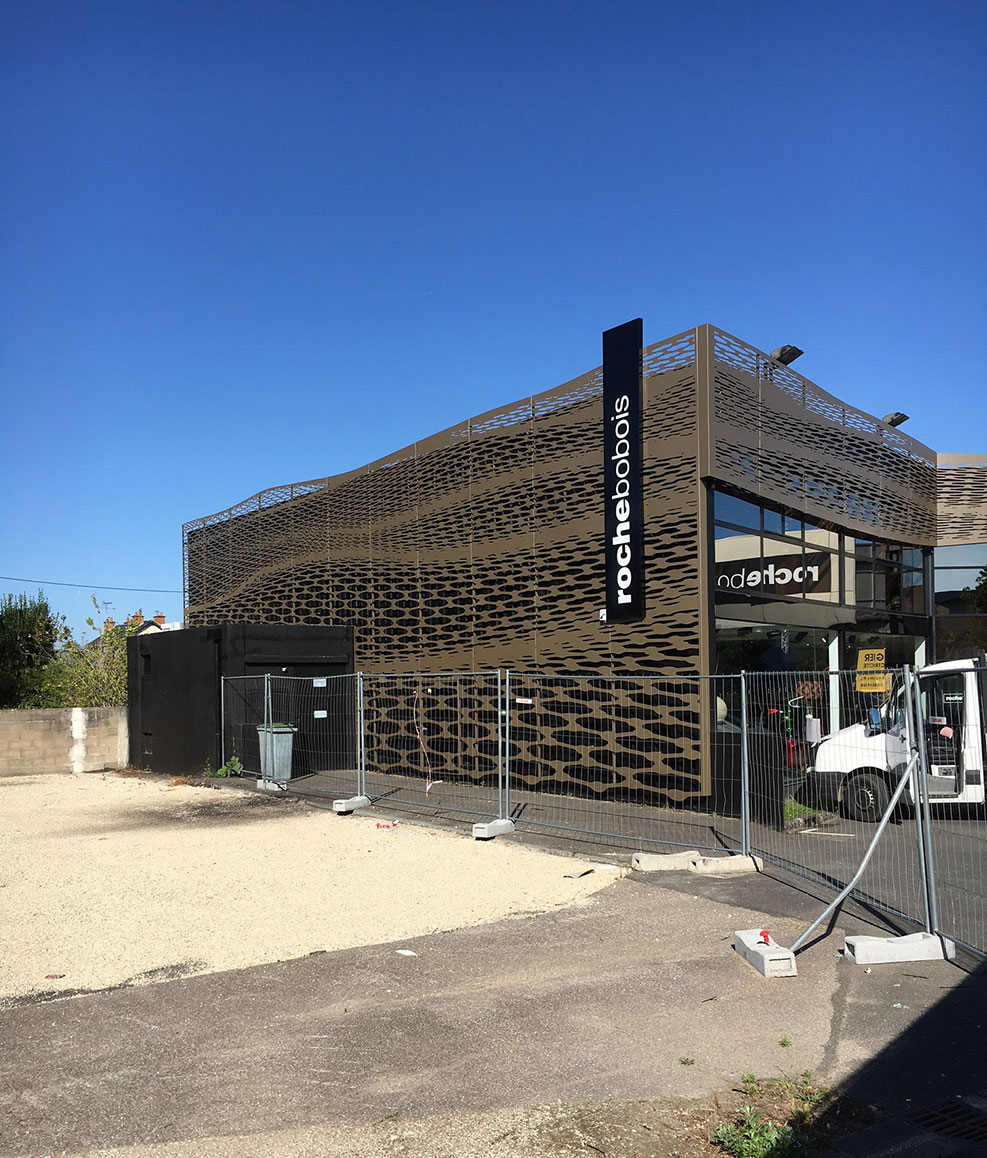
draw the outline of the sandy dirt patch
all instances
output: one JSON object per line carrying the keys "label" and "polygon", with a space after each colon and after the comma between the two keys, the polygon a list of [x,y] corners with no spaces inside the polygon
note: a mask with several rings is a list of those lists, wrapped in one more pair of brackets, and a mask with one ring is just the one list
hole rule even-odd
{"label": "sandy dirt patch", "polygon": [[474,842],[467,836],[364,817],[341,817],[294,802],[109,773],[97,775],[16,778],[0,782],[0,806],[6,837],[0,856],[0,1002],[51,992],[61,994],[269,963],[321,951],[403,939],[582,901],[622,874],[616,866],[595,865],[589,876],[571,877],[591,866],[584,861],[497,842]]}

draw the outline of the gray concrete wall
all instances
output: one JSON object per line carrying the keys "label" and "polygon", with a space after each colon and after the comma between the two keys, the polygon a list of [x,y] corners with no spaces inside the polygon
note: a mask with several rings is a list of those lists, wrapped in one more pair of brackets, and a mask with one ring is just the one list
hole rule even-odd
{"label": "gray concrete wall", "polygon": [[128,754],[127,729],[127,709],[123,707],[38,709],[0,711],[0,776],[32,775],[55,772],[76,774],[125,767]]}

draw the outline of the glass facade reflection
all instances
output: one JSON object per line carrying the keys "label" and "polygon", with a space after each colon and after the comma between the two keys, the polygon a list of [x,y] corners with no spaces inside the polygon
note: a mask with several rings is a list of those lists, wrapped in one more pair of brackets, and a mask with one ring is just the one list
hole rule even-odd
{"label": "glass facade reflection", "polygon": [[840,536],[836,531],[805,524],[799,515],[758,505],[717,490],[714,494],[714,599],[718,605],[778,599],[837,603],[841,602]]}
{"label": "glass facade reflection", "polygon": [[[763,505],[721,490],[713,490],[713,601],[715,609],[717,670],[722,673],[743,670],[815,670],[854,663],[858,647],[883,647],[896,665],[930,660],[931,614],[930,553],[922,548],[854,535],[835,526],[808,522],[798,513]],[[957,607],[970,605],[968,593]]]}
{"label": "glass facade reflection", "polygon": [[935,635],[936,655],[939,660],[969,658],[987,649],[987,543],[936,548],[933,553]]}

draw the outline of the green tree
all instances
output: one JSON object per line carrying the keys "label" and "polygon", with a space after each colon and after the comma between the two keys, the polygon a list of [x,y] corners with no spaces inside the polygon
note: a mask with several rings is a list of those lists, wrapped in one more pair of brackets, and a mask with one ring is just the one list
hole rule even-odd
{"label": "green tree", "polygon": [[14,708],[32,700],[37,694],[42,683],[44,668],[54,658],[57,635],[62,623],[52,612],[41,590],[36,597],[6,595],[0,602],[0,708]]}
{"label": "green tree", "polygon": [[976,585],[972,588],[973,596],[972,602],[976,612],[983,614],[987,614],[987,567],[984,567],[979,573]]}
{"label": "green tree", "polygon": [[[56,654],[45,668],[33,706],[54,707],[94,707],[127,705],[127,638],[136,633],[140,620],[132,615],[124,625],[109,626],[101,631],[94,616],[86,619],[87,627],[98,634],[88,642],[77,642],[66,627],[61,630]],[[92,600],[96,615],[101,610],[94,594]]]}

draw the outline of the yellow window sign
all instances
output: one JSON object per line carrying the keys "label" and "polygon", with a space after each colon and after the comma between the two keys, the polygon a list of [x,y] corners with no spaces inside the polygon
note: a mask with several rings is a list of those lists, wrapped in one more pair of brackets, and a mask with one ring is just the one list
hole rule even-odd
{"label": "yellow window sign", "polygon": [[859,649],[857,659],[857,666],[856,687],[857,692],[884,694],[890,691],[891,678],[890,674],[885,674],[886,662],[886,649]]}

